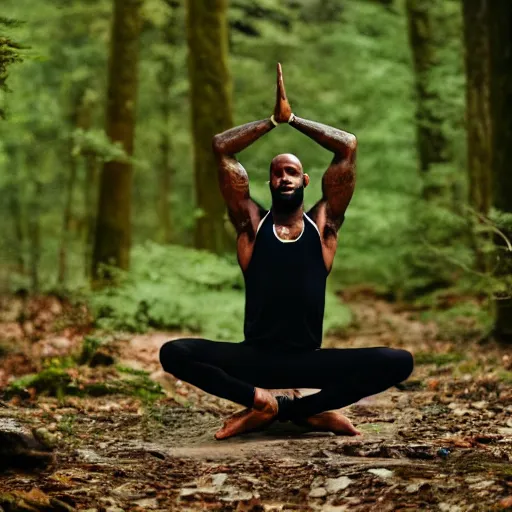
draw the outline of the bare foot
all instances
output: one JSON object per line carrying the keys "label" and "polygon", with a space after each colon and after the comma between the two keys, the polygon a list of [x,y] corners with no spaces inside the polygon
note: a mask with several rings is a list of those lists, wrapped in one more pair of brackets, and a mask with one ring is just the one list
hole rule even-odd
{"label": "bare foot", "polygon": [[264,427],[271,423],[276,418],[278,411],[278,406],[275,397],[268,391],[261,388],[256,388],[254,403],[253,408],[241,410],[228,418],[221,429],[215,435],[215,439],[220,440],[225,439],[242,433],[256,430]]}
{"label": "bare foot", "polygon": [[348,435],[350,436],[361,435],[361,432],[356,429],[347,417],[336,411],[326,411],[307,418],[296,421],[297,424],[310,426],[316,431],[324,431],[332,432],[338,435]]}

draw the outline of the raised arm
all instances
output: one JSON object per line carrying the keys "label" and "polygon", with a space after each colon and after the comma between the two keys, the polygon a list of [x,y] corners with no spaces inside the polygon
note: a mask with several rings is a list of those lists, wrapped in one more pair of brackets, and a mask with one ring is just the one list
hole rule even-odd
{"label": "raised arm", "polygon": [[322,216],[322,209],[325,215],[325,227],[335,234],[341,226],[345,213],[353,194],[356,178],[355,166],[357,142],[356,138],[353,134],[319,123],[294,116],[289,124],[315,141],[324,148],[334,153],[333,159],[322,179],[322,198],[313,209],[313,214]]}
{"label": "raised arm", "polygon": [[[245,231],[252,237],[261,218],[261,208],[250,198],[249,187],[249,181],[247,173],[243,166],[239,163],[235,155],[243,150],[281,123],[287,122],[291,114],[291,110],[285,95],[280,92],[284,90],[282,83],[282,75],[278,74],[278,84],[274,112],[272,118],[252,122],[230,129],[214,136],[212,144],[218,163],[218,174],[220,189],[226,203],[230,217],[239,235]],[[282,69],[278,64],[278,70]]]}

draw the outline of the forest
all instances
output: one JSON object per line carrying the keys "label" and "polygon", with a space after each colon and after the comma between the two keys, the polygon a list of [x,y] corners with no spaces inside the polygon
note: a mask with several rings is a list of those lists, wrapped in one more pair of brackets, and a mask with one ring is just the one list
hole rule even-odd
{"label": "forest", "polygon": [[[512,4],[509,0],[57,0],[3,0],[0,13],[0,437],[0,511],[57,510],[119,511],[124,510],[435,510],[447,512],[512,509],[512,190]],[[328,279],[323,347],[401,346],[414,354],[415,374],[402,386],[351,405],[347,413],[365,434],[360,438],[306,434],[285,424],[222,445],[211,440],[213,430],[236,406],[162,372],[157,350],[165,341],[185,335],[235,343],[243,339],[244,279],[236,259],[237,238],[219,189],[212,136],[234,126],[270,117],[274,109],[277,62],[281,63],[293,113],[353,133],[357,138],[357,186],[340,231],[334,266]],[[238,155],[249,176],[251,196],[266,209],[270,209],[269,163],[279,152],[297,154],[312,182],[305,192],[306,211],[322,196],[322,177],[333,155],[287,125],[280,126]]]}

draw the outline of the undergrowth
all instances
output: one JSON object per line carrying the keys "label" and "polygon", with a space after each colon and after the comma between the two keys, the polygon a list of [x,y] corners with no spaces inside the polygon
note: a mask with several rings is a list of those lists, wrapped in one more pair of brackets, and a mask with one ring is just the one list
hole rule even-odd
{"label": "undergrowth", "polygon": [[[117,285],[92,294],[89,300],[98,327],[107,330],[125,330],[135,332],[143,332],[149,329],[178,329],[213,339],[237,341],[243,339],[244,302],[244,286],[243,277],[238,265],[234,262],[207,252],[173,245],[165,246],[150,242],[133,248],[131,270],[127,272],[116,271]],[[332,292],[327,291],[326,301],[324,332],[339,331],[350,323],[351,317],[349,309],[341,304]]]}

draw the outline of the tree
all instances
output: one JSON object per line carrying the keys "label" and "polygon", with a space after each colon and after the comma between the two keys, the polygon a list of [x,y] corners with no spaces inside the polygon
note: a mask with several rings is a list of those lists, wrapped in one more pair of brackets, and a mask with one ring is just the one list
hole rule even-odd
{"label": "tree", "polygon": [[[406,0],[409,40],[412,54],[415,73],[416,95],[416,113],[417,141],[420,172],[425,173],[431,170],[433,164],[445,163],[449,160],[447,140],[443,130],[443,111],[440,107],[440,93],[439,88],[434,79],[433,70],[439,62],[439,50],[440,46],[435,29],[438,19],[436,10],[439,6],[439,0]],[[424,176],[427,180],[424,189],[424,197],[429,198],[435,196],[439,191],[439,187],[429,182],[428,176]]]}
{"label": "tree", "polygon": [[[19,53],[20,46],[9,38],[0,33],[0,88],[6,88],[6,81],[8,74],[8,66],[21,60]],[[11,19],[0,17],[0,28],[19,24],[16,21]],[[0,116],[3,116],[3,112],[0,108]]]}
{"label": "tree", "polygon": [[232,127],[231,81],[228,69],[228,45],[227,0],[187,0],[187,34],[189,53],[188,65],[189,69],[190,95],[194,152],[194,162],[196,201],[200,213],[197,219],[195,234],[195,247],[219,253],[225,252],[230,240],[225,225],[225,208],[217,182],[215,157],[211,148],[211,142],[214,135]]}
{"label": "tree", "polygon": [[111,141],[120,143],[128,158],[111,160],[104,164],[101,175],[99,201],[93,258],[93,279],[98,283],[100,264],[112,264],[124,269],[129,268],[129,254],[131,243],[131,221],[132,165],[130,158],[133,154],[138,76],[139,37],[142,23],[141,12],[142,0],[114,0],[114,9],[110,53],[106,116],[106,132]]}
{"label": "tree", "polygon": [[510,246],[506,239],[512,239],[512,179],[510,171],[512,155],[512,4],[507,0],[497,0],[491,3],[484,0],[464,0],[463,9],[465,28],[467,87],[468,164],[470,187],[470,202],[480,214],[487,215],[492,205],[498,212],[496,219],[501,235],[496,237],[497,251],[497,276],[500,281],[500,288],[495,304],[496,313],[494,331],[495,337],[501,341],[512,342],[512,301],[511,297],[512,263]]}
{"label": "tree", "polygon": [[[498,226],[508,239],[512,241],[512,176],[510,169],[512,162],[512,3],[508,0],[497,0],[485,3],[489,10],[490,60],[491,74],[490,92],[491,108],[492,164],[493,194],[493,207],[502,214]],[[497,241],[499,264],[498,270],[501,278],[506,285],[501,297],[496,302],[495,336],[500,340],[512,344],[512,252],[509,244],[500,236]]]}

